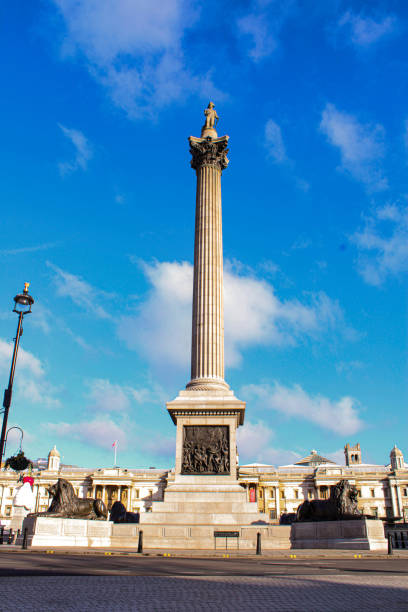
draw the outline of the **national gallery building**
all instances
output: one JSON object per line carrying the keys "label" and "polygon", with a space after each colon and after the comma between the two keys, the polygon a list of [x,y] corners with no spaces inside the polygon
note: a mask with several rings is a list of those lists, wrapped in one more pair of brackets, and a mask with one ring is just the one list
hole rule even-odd
{"label": "national gallery building", "polygon": [[[345,447],[345,465],[340,465],[320,455],[315,449],[306,457],[293,464],[278,467],[260,464],[239,465],[238,482],[247,491],[247,501],[257,503],[259,512],[267,514],[271,521],[277,523],[283,514],[296,512],[297,507],[306,499],[328,499],[331,487],[342,479],[346,479],[357,487],[359,498],[359,508],[364,514],[389,519],[398,517],[408,523],[408,465],[404,460],[402,452],[395,446],[391,451],[389,465],[362,464],[360,444],[351,447],[348,443]],[[73,486],[77,496],[103,499],[109,510],[115,501],[119,500],[132,512],[149,512],[153,501],[162,501],[165,487],[175,481],[174,469],[169,470],[152,468],[146,469],[100,468],[96,470],[61,464],[59,451],[55,447],[48,453],[48,459],[37,459],[32,475],[34,479],[35,512],[47,511],[50,501],[47,488],[60,477],[69,481]],[[10,469],[0,471],[0,524],[7,526],[13,514],[13,499],[16,489],[20,485],[17,474]]]}

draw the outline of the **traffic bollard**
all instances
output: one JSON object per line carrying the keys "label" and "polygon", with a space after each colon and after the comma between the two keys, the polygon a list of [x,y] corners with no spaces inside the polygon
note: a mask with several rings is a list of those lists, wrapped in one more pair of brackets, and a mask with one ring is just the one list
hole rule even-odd
{"label": "traffic bollard", "polygon": [[143,553],[143,532],[141,529],[139,532],[138,547],[137,552],[139,553]]}
{"label": "traffic bollard", "polygon": [[257,532],[256,553],[256,555],[261,555],[261,533],[259,532]]}
{"label": "traffic bollard", "polygon": [[393,553],[392,535],[390,532],[388,535],[388,555],[392,555]]}
{"label": "traffic bollard", "polygon": [[28,548],[27,543],[27,535],[28,529],[26,528],[24,528],[23,540],[22,545],[22,549],[26,550]]}

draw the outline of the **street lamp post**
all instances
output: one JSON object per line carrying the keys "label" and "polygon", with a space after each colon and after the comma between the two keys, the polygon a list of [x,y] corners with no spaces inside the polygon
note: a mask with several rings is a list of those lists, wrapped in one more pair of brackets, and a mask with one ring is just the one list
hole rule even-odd
{"label": "street lamp post", "polygon": [[3,421],[0,442],[0,467],[3,459],[5,439],[7,427],[8,416],[11,403],[12,392],[15,370],[20,338],[23,332],[22,326],[24,315],[31,313],[31,309],[34,299],[29,295],[28,291],[29,283],[25,283],[23,292],[15,296],[14,299],[15,304],[13,311],[18,314],[18,321],[11,366],[8,386],[5,390],[3,404]]}

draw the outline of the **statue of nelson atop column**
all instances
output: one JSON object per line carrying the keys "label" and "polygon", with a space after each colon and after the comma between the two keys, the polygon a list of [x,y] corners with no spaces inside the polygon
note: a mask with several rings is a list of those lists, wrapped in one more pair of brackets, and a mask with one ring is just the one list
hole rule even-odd
{"label": "statue of nelson atop column", "polygon": [[215,138],[218,136],[215,128],[219,119],[219,117],[215,109],[214,103],[210,101],[207,108],[204,111],[205,119],[205,123],[202,128],[201,133],[201,137],[204,138],[210,137]]}

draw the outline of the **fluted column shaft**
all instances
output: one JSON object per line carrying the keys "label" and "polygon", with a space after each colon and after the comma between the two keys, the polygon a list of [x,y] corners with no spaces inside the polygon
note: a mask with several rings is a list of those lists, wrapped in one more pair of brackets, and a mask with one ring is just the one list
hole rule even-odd
{"label": "fluted column shaft", "polygon": [[224,318],[223,295],[222,209],[221,204],[221,172],[228,162],[226,158],[227,137],[217,139],[190,139],[191,151],[193,155],[192,166],[196,169],[197,177],[195,235],[192,335],[191,380],[186,388],[229,388],[224,379]]}

